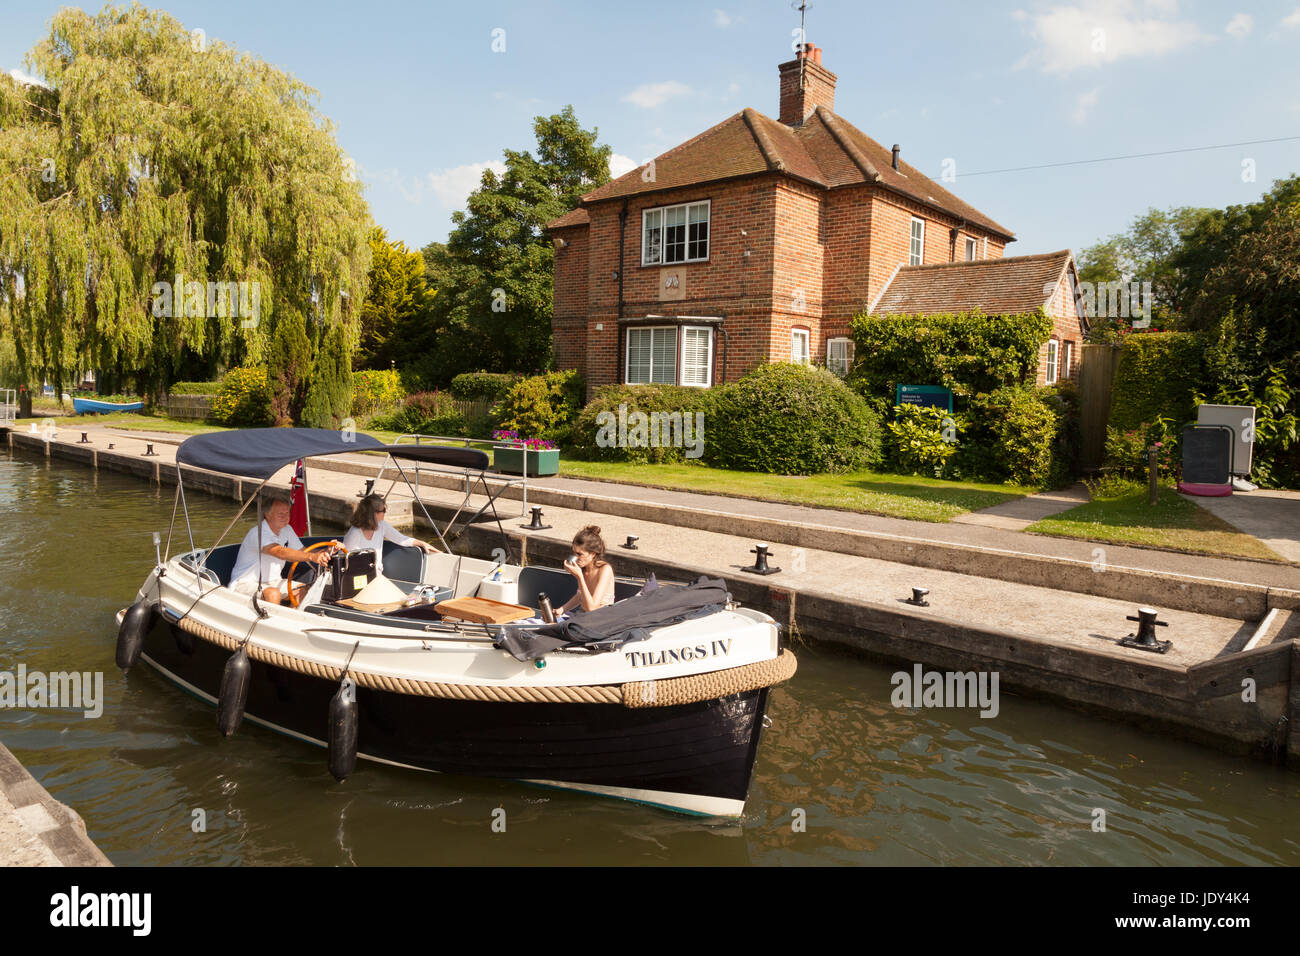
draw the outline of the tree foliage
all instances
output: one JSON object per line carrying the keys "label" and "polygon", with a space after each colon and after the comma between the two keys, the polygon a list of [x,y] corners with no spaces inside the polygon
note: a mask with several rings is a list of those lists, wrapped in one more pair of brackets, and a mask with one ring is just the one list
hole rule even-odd
{"label": "tree foliage", "polygon": [[360,310],[360,344],[353,363],[359,368],[378,370],[390,369],[399,355],[405,360],[411,351],[405,344],[412,334],[428,323],[436,291],[428,286],[425,279],[425,261],[421,253],[408,251],[403,242],[387,240],[386,231],[376,226],[370,233],[369,242],[372,254],[367,296]]}
{"label": "tree foliage", "polygon": [[454,226],[446,244],[432,243],[423,250],[429,283],[438,290],[430,326],[424,333],[411,335],[408,387],[444,385],[460,372],[486,368],[501,371],[533,371],[550,365],[554,250],[544,231],[545,224],[575,207],[581,195],[609,180],[610,147],[597,144],[597,130],[583,130],[570,106],[554,116],[535,118],[536,153],[505,150],[505,172],[484,171],[480,187],[469,196],[466,211],[452,214]]}
{"label": "tree foliage", "polygon": [[[250,54],[191,32],[165,12],[107,7],[96,16],[66,7],[52,17],[48,34],[29,53],[24,63],[48,85],[24,85],[0,75],[0,332],[13,340],[19,374],[32,382],[46,376],[58,386],[87,366],[101,370],[101,383],[126,376],[153,387],[176,378],[205,379],[220,365],[260,361],[266,338],[264,322],[281,302],[332,324],[356,321],[351,301],[363,299],[369,262],[367,207],[333,135],[333,126],[314,109],[314,90]],[[247,282],[258,290],[258,315],[232,317],[208,297],[208,282]],[[182,276],[167,316],[155,283],[173,283]]]}

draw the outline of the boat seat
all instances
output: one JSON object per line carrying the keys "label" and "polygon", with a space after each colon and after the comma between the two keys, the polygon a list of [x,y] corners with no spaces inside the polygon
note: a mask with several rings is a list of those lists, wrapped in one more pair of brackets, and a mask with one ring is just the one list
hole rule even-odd
{"label": "boat seat", "polygon": [[521,568],[518,579],[517,604],[533,608],[538,608],[538,594],[545,592],[554,608],[558,608],[572,598],[579,591],[576,579],[565,570],[535,566]]}
{"label": "boat seat", "polygon": [[617,602],[633,596],[637,594],[643,586],[643,582],[615,579],[614,601]]}
{"label": "boat seat", "polygon": [[240,546],[236,544],[221,546],[210,551],[205,566],[205,571],[208,579],[223,586],[228,586]]}
{"label": "boat seat", "polygon": [[396,582],[423,582],[426,554],[423,549],[415,546],[405,547],[400,546],[386,539],[383,543],[383,575]]}

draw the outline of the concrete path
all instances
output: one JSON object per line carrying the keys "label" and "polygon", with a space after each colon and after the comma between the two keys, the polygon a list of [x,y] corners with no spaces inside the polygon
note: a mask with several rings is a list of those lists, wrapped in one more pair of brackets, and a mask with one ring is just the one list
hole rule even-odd
{"label": "concrete path", "polygon": [[1277,553],[1290,561],[1300,563],[1300,491],[1262,490],[1251,492],[1239,492],[1223,497],[1183,496],[1245,533],[1254,536]]}
{"label": "concrete path", "polygon": [[952,522],[1016,531],[1021,531],[1039,520],[1068,510],[1089,501],[1090,496],[1085,486],[1080,482],[1065,489],[1045,492],[1010,501],[955,517]]}
{"label": "concrete path", "polygon": [[[699,515],[733,515],[739,520],[758,519],[893,536],[938,544],[951,544],[1093,563],[1101,557],[1107,565],[1139,569],[1155,573],[1184,575],[1300,590],[1300,566],[1175,552],[1074,539],[1028,534],[1013,528],[966,522],[933,523],[850,511],[583,478],[560,477],[529,479],[529,503],[553,507],[570,507],[597,513],[626,513],[630,503],[647,503],[662,506],[660,519],[684,528],[696,525]],[[174,446],[187,438],[187,434],[136,431],[88,424],[59,428],[57,439],[75,442],[84,430],[99,450],[114,441],[119,449],[143,451],[146,443],[155,443],[160,462],[174,462]],[[326,471],[341,470],[372,478],[378,470],[377,457],[359,454],[313,459],[312,464]],[[1041,506],[1063,511],[1082,502],[1044,498]],[[774,543],[783,541],[774,531],[758,537]],[[515,506],[502,506],[501,514],[518,513]]]}

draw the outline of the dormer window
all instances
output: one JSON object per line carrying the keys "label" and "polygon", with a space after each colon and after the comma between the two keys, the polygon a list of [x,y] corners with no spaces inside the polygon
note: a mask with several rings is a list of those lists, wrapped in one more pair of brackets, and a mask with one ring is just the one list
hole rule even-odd
{"label": "dormer window", "polygon": [[643,211],[643,231],[642,264],[646,266],[705,261],[709,258],[710,201],[705,201],[655,208]]}

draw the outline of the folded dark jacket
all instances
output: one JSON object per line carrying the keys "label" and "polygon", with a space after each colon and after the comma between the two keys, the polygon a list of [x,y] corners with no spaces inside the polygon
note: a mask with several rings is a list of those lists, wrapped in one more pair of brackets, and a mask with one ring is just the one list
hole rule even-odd
{"label": "folded dark jacket", "polygon": [[496,644],[521,661],[535,660],[558,648],[579,647],[596,652],[613,651],[628,643],[645,640],[653,629],[712,613],[723,608],[731,598],[724,581],[701,576],[696,582],[686,587],[662,587],[586,613],[580,613],[560,623],[534,628],[506,626],[498,633]]}

